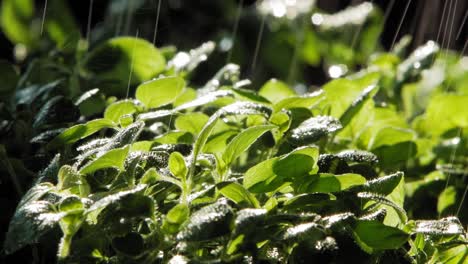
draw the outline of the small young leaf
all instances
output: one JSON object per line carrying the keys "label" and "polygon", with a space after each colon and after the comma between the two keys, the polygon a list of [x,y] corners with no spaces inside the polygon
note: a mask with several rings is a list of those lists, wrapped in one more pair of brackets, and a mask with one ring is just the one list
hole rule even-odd
{"label": "small young leaf", "polygon": [[248,191],[241,185],[235,182],[222,182],[216,185],[219,191],[222,195],[236,203],[246,202],[251,206],[257,208],[261,207],[260,206],[258,200]]}
{"label": "small young leaf", "polygon": [[223,159],[227,166],[228,166],[234,161],[245,151],[262,135],[268,131],[276,127],[277,126],[271,125],[264,125],[258,126],[251,127],[243,131],[230,141],[223,154]]}
{"label": "small young leaf", "polygon": [[166,218],[167,221],[172,224],[181,224],[185,222],[189,217],[190,213],[190,210],[186,204],[179,204],[175,206],[167,213]]}
{"label": "small young leaf", "polygon": [[62,190],[63,190],[76,186],[80,183],[80,175],[76,170],[76,169],[68,165],[65,165],[60,168],[58,175],[58,178],[57,189]]}
{"label": "small young leaf", "polygon": [[127,100],[123,101],[118,101],[113,103],[107,107],[104,113],[104,118],[112,121],[118,124],[120,119],[122,116],[135,113],[137,110],[135,105],[133,101]]}
{"label": "small young leaf", "polygon": [[135,96],[140,101],[144,104],[146,108],[156,108],[173,102],[181,92],[182,93],[185,86],[185,82],[182,78],[178,77],[164,77],[158,79],[146,82],[138,86]]}
{"label": "small young leaf", "polygon": [[178,178],[181,179],[185,179],[188,171],[185,161],[184,157],[178,152],[172,152],[169,158],[169,168],[172,174]]}
{"label": "small young leaf", "polygon": [[454,186],[449,186],[438,196],[437,210],[439,214],[443,214],[446,210],[448,210],[455,205],[456,205],[456,198],[457,194],[456,189]]}

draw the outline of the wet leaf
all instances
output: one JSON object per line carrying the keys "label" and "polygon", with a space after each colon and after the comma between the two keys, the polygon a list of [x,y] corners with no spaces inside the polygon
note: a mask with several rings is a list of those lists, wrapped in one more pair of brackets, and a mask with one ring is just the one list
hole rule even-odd
{"label": "wet leaf", "polygon": [[99,157],[83,166],[79,171],[82,174],[89,174],[94,172],[100,169],[107,168],[116,168],[120,170],[124,170],[124,163],[126,158],[129,151],[129,146],[125,147],[111,150]]}
{"label": "wet leaf", "polygon": [[416,233],[420,233],[430,235],[436,235],[438,236],[443,235],[448,236],[455,235],[464,234],[464,230],[458,218],[454,217],[448,217],[438,220],[419,220],[415,221],[409,224],[409,231]]}
{"label": "wet leaf", "polygon": [[376,94],[378,90],[377,86],[370,86],[364,90],[360,96],[351,103],[351,104],[340,117],[339,120],[343,127],[345,127],[350,123],[354,116],[356,116],[361,110],[366,102],[371,99]]}
{"label": "wet leaf", "polygon": [[42,236],[56,226],[64,214],[60,213],[55,213],[52,209],[52,204],[46,201],[39,200],[47,193],[53,189],[53,186],[49,183],[43,183],[34,186],[27,192],[18,205],[15,213],[10,221],[10,223],[6,237],[4,247],[6,253],[10,254],[29,244],[37,243]]}
{"label": "wet leaf", "polygon": [[110,120],[104,119],[96,119],[83,124],[76,125],[71,127],[64,131],[50,142],[48,145],[48,148],[53,149],[57,148],[63,145],[71,144],[79,140],[87,137],[97,132],[102,129],[107,128],[112,128],[116,125]]}
{"label": "wet leaf", "polygon": [[302,96],[293,96],[285,98],[279,101],[273,105],[274,112],[277,112],[283,110],[281,109],[301,108],[305,108],[310,109],[317,105],[317,104],[324,99],[323,94],[324,96],[323,90],[319,90],[319,91],[313,93],[301,95]]}
{"label": "wet leaf", "polygon": [[316,116],[308,119],[302,123],[296,128],[291,131],[290,140],[297,144],[306,144],[314,142],[318,140],[324,136],[331,134],[341,129],[343,127],[338,120],[332,117],[328,116]]}
{"label": "wet leaf", "polygon": [[177,240],[190,241],[202,241],[211,239],[228,233],[230,222],[233,216],[232,209],[227,203],[218,200],[218,202],[204,207],[193,213],[188,221],[187,225],[181,230],[177,236]]}

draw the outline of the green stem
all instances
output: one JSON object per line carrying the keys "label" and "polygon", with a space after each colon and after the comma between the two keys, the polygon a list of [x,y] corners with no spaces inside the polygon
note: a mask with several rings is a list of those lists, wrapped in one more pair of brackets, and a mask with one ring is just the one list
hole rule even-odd
{"label": "green stem", "polygon": [[59,251],[58,255],[59,259],[63,259],[69,256],[72,239],[72,235],[64,235],[61,240]]}

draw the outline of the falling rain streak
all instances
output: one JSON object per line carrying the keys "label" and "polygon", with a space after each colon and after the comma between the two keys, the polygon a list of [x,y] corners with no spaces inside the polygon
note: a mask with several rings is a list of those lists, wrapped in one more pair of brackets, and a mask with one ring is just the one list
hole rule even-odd
{"label": "falling rain streak", "polygon": [[[133,71],[134,61],[134,57],[135,51],[136,41],[133,41],[132,54],[131,58],[130,71],[128,81],[127,89],[126,93],[126,97],[124,98],[128,98],[129,94],[130,87]],[[137,29],[136,32],[135,38],[138,38],[139,34],[139,29]]]}
{"label": "falling rain streak", "polygon": [[48,0],[45,0],[45,2],[42,18],[41,26],[41,30],[40,32],[41,36],[42,36],[44,28],[44,25],[46,17],[47,8],[48,4]]}
{"label": "falling rain streak", "polygon": [[403,16],[400,21],[399,26],[398,24],[397,30],[391,44],[390,50],[393,50],[393,48],[398,36],[402,25],[407,14],[408,9],[412,1],[413,0],[409,0],[407,3],[407,4],[404,11]]}
{"label": "falling rain streak", "polygon": [[153,39],[152,42],[154,46],[156,43],[157,34],[158,30],[158,27],[160,15],[161,4],[162,0],[157,0],[158,2],[156,13],[156,17],[154,29]]}

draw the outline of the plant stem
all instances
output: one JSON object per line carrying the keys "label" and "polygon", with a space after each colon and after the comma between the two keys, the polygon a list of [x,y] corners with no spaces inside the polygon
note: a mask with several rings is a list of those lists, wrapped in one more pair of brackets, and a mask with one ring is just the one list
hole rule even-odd
{"label": "plant stem", "polygon": [[58,255],[59,259],[63,259],[69,256],[72,239],[72,235],[64,235],[61,240],[59,251]]}

